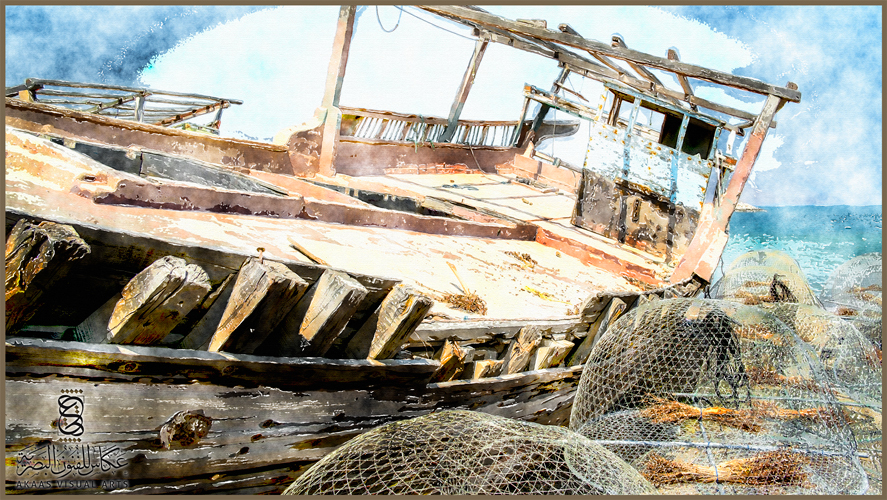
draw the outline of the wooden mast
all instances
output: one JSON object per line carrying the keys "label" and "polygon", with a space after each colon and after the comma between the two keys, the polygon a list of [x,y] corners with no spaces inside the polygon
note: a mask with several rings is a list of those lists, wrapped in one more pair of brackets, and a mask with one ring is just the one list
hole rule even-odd
{"label": "wooden mast", "polygon": [[334,164],[341,121],[341,112],[338,107],[344,77],[353,33],[356,9],[355,5],[342,5],[340,9],[332,53],[330,61],[322,106],[326,111],[319,165],[319,172],[324,175],[335,175],[335,168]]}
{"label": "wooden mast", "polygon": [[464,75],[460,88],[452,105],[448,119],[447,126],[439,140],[441,142],[448,142],[452,140],[458,126],[458,121],[477,73],[478,68],[489,42],[488,38],[479,38],[475,45],[474,51]]}

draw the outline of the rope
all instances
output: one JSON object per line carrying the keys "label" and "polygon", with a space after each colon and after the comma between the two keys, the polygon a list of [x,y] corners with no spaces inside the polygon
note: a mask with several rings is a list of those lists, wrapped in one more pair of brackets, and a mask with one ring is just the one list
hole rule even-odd
{"label": "rope", "polygon": [[405,12],[410,15],[434,27],[468,40],[475,41],[475,38],[465,36],[461,34],[447,29],[437,25],[405,10],[399,6],[395,6],[403,12]]}
{"label": "rope", "polygon": [[377,20],[381,29],[387,33],[391,33],[395,31],[399,25],[403,13],[403,9],[397,6],[394,6],[399,9],[399,14],[397,22],[395,26],[390,30],[386,30],[382,24],[379,14],[379,6],[376,4],[375,8]]}

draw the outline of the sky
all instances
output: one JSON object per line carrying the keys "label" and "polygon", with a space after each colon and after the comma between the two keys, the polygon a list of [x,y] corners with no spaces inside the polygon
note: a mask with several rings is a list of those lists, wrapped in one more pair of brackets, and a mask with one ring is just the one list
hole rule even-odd
{"label": "sky", "polygon": [[[881,6],[750,7],[746,6],[518,6],[490,6],[485,9],[508,18],[546,19],[550,28],[566,22],[584,36],[608,43],[613,33],[620,34],[630,48],[661,56],[675,46],[682,61],[782,85],[795,81],[803,95],[800,103],[789,103],[777,116],[778,128],[771,129],[742,201],[759,206],[806,205],[881,205],[882,190],[882,35]],[[338,10],[337,6],[188,6],[6,6],[6,86],[21,84],[28,77],[140,86],[244,100],[244,104],[225,110],[222,135],[268,141],[281,129],[307,121],[321,102]],[[389,6],[359,8],[341,99],[341,105],[446,117],[475,44],[466,28],[414,9]],[[518,119],[524,82],[548,89],[559,73],[555,61],[492,43],[487,50],[461,117],[471,119]],[[764,97],[740,91],[724,91],[694,80],[695,94],[758,114]],[[570,139],[542,145],[542,149],[577,165],[583,164],[587,126]],[[566,84],[596,104],[601,91],[597,83],[572,74]],[[665,77],[666,86],[681,90],[674,78]]]}

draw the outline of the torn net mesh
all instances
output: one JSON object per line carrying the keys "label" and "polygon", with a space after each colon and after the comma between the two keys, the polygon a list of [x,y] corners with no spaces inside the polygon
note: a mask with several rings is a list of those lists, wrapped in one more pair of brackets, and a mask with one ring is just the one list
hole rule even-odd
{"label": "torn net mesh", "polygon": [[882,332],[882,253],[869,253],[854,258],[844,263],[832,272],[823,289],[822,302],[826,309],[848,320],[861,332],[880,349]]}
{"label": "torn net mesh", "polygon": [[657,492],[638,472],[606,449],[564,428],[529,423],[477,412],[463,411],[446,411],[384,425],[352,439],[313,466],[286,490],[285,494],[647,494]]}
{"label": "torn net mesh", "polygon": [[639,470],[664,493],[817,494],[862,493],[868,489],[868,479],[859,459],[856,442],[844,411],[812,348],[774,315],[761,308],[726,301],[699,299],[673,299],[650,302],[633,309],[613,323],[597,342],[585,366],[573,405],[570,428],[608,448]]}

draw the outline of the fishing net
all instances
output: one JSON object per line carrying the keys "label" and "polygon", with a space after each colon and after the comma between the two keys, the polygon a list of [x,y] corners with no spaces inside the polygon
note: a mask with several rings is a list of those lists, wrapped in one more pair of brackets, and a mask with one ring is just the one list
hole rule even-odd
{"label": "fishing net", "polygon": [[820,494],[861,493],[868,488],[867,476],[860,463],[853,433],[813,350],[777,317],[763,309],[727,301],[699,299],[667,299],[640,305],[614,322],[595,345],[584,368],[572,409],[570,428],[609,449],[638,469],[663,493],[678,494],[736,493],[741,494]]}
{"label": "fishing net", "polygon": [[285,494],[530,494],[649,494],[657,491],[637,471],[602,447],[564,428],[524,422],[477,412],[463,411],[446,411],[384,425],[354,438],[319,461],[286,490]]}
{"label": "fishing net", "polygon": [[881,431],[882,381],[881,352],[849,322],[827,311],[815,307],[793,304],[770,304],[763,307],[796,332],[800,338],[809,344],[817,354],[825,375],[833,388],[837,402],[841,408],[856,440],[863,467],[867,472],[872,492],[881,493]]}
{"label": "fishing net", "polygon": [[806,276],[795,259],[789,255],[779,250],[757,250],[745,253],[734,259],[727,270],[728,272],[734,270],[744,267],[771,267],[783,273],[789,273],[796,274],[806,279]]}
{"label": "fishing net", "polygon": [[880,349],[882,332],[882,268],[881,253],[869,253],[854,258],[846,262],[833,271],[824,287],[822,299],[825,309],[849,320],[861,332]]}
{"label": "fishing net", "polygon": [[806,279],[802,274],[784,271],[777,267],[747,265],[731,269],[725,273],[723,277],[711,287],[710,294],[713,299],[721,299],[748,305],[754,305],[779,302],[813,305],[819,305],[818,300]]}

